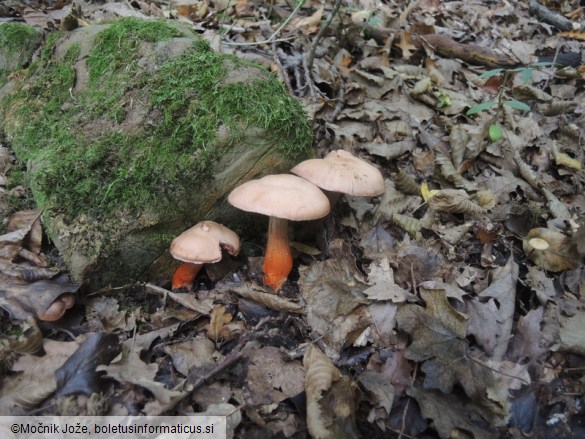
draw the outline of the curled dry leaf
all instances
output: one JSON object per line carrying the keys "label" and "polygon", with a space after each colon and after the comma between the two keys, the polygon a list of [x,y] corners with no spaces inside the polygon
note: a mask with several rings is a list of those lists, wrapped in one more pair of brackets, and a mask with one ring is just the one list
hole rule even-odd
{"label": "curled dry leaf", "polygon": [[230,287],[225,289],[235,293],[242,297],[255,301],[271,309],[282,312],[289,312],[299,314],[303,314],[304,310],[302,306],[297,303],[290,301],[270,293],[265,292],[259,286],[253,286],[249,283],[245,283],[240,285]]}
{"label": "curled dry leaf", "polygon": [[489,210],[496,206],[497,198],[495,194],[490,190],[482,190],[475,193],[474,197],[482,208],[485,210]]}
{"label": "curled dry leaf", "polygon": [[422,240],[421,229],[422,231],[423,227],[421,221],[411,216],[397,213],[393,213],[391,217],[392,223],[396,225],[405,231],[414,239],[418,241]]}
{"label": "curled dry leaf", "polygon": [[41,210],[28,210],[17,212],[12,216],[7,226],[7,231],[10,232],[21,229],[28,230],[23,241],[23,247],[37,254],[41,252],[40,251],[42,240],[42,229],[40,220]]}
{"label": "curled dry leaf", "polygon": [[555,162],[558,166],[563,166],[569,168],[578,170],[582,169],[582,165],[580,161],[571,157],[567,154],[560,151],[558,147],[557,142],[553,140],[552,145],[551,151],[553,158]]}
{"label": "curled dry leaf", "polygon": [[428,204],[431,209],[438,211],[453,213],[478,214],[484,213],[484,209],[470,200],[468,195],[464,190],[449,189],[445,189],[437,192],[429,199]]}
{"label": "curled dry leaf", "polygon": [[227,312],[224,306],[219,305],[214,307],[211,314],[211,317],[207,333],[207,336],[216,343],[222,338],[224,338],[226,330],[225,325],[233,320],[233,316]]}
{"label": "curled dry leaf", "polygon": [[435,160],[436,164],[439,165],[441,174],[443,177],[457,187],[462,188],[466,190],[474,190],[474,185],[460,174],[455,167],[448,156],[441,151],[435,150],[436,157]]}
{"label": "curled dry leaf", "polygon": [[41,332],[36,323],[35,319],[31,317],[20,324],[18,330],[2,336],[0,340],[0,363],[8,359],[14,354],[37,354],[42,348],[43,337]]}
{"label": "curled dry leaf", "polygon": [[31,314],[43,319],[58,320],[75,302],[75,294],[79,287],[71,283],[65,273],[53,274],[52,278],[39,280],[29,283],[4,274],[0,270],[0,305],[10,313],[13,318],[21,320],[27,319]]}
{"label": "curled dry leaf", "polygon": [[305,353],[303,360],[303,364],[306,373],[305,386],[305,390],[307,394],[307,399],[316,400],[320,399],[322,393],[330,388],[333,381],[339,379],[340,373],[331,360],[313,344],[310,344]]}
{"label": "curled dry leaf", "polygon": [[572,237],[573,246],[575,247],[576,251],[582,258],[585,257],[585,219],[579,227]]}
{"label": "curled dry leaf", "polygon": [[305,382],[305,388],[307,403],[307,424],[309,432],[313,438],[332,438],[330,421],[321,410],[320,402],[323,393],[331,388],[333,382],[339,379],[340,373],[331,360],[314,345],[310,345],[307,350],[303,359],[303,364],[306,373]]}
{"label": "curled dry leaf", "polygon": [[579,257],[571,243],[571,239],[562,233],[543,228],[533,228],[523,240],[523,248],[526,255],[532,262],[546,270],[557,272],[578,267],[580,263]]}
{"label": "curled dry leaf", "polygon": [[446,242],[452,245],[454,245],[461,241],[469,231],[474,223],[468,222],[463,224],[451,227],[434,227],[433,230]]}
{"label": "curled dry leaf", "polygon": [[408,195],[420,195],[420,189],[414,178],[405,172],[401,168],[395,178],[395,187],[401,192]]}
{"label": "curled dry leaf", "polygon": [[530,85],[520,84],[522,85],[517,85],[512,88],[512,94],[516,99],[524,101],[525,100],[536,100],[544,102],[550,101],[554,98],[549,94],[544,92],[536,87]]}
{"label": "curled dry leaf", "polygon": [[455,125],[450,132],[449,140],[451,147],[451,155],[453,163],[455,167],[459,167],[464,160],[465,156],[465,151],[466,147],[469,142],[469,135],[465,129],[460,125]]}

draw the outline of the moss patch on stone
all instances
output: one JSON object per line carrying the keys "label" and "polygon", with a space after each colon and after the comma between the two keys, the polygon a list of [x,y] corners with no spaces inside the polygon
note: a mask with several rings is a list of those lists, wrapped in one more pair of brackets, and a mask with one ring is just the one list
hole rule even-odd
{"label": "moss patch on stone", "polygon": [[[29,122],[13,134],[13,147],[21,160],[33,159],[39,165],[30,169],[30,184],[40,205],[69,217],[75,217],[81,213],[99,218],[109,217],[118,210],[140,211],[145,208],[155,211],[178,207],[175,200],[190,200],[187,188],[200,187],[213,170],[212,164],[225,152],[217,146],[218,129],[225,126],[233,135],[251,124],[267,129],[280,143],[282,150],[292,156],[308,148],[311,136],[310,127],[299,104],[290,97],[279,82],[268,74],[253,81],[224,83],[227,70],[246,64],[238,59],[213,52],[205,43],[172,24],[161,21],[147,21],[130,18],[116,21],[99,33],[87,60],[89,80],[85,91],[73,95],[76,78],[75,66],[81,49],[71,44],[60,59],[52,54],[55,38],[48,38],[35,79],[3,103],[6,112],[12,104],[15,118]],[[153,70],[142,69],[140,45],[170,40],[179,37],[191,38],[191,48],[177,57],[165,60]],[[150,127],[135,132],[127,127],[137,111],[148,114],[152,123]]]}
{"label": "moss patch on stone", "polygon": [[24,66],[30,61],[33,53],[40,43],[41,37],[40,32],[31,26],[21,23],[8,22],[0,25],[0,88],[6,83],[11,72]]}

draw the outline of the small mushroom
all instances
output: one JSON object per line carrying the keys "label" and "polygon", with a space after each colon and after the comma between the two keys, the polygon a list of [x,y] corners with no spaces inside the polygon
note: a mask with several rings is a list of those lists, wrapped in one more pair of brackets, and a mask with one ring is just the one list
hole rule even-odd
{"label": "small mushroom", "polygon": [[324,190],[333,206],[341,193],[354,196],[375,196],[383,194],[385,189],[383,176],[376,167],[344,150],[336,150],[331,152],[324,159],[311,159],[301,162],[291,169],[291,172],[309,181]]}
{"label": "small mushroom", "polygon": [[240,241],[238,235],[227,227],[212,221],[203,221],[188,229],[175,238],[171,243],[170,252],[173,257],[178,260],[183,262],[175,272],[172,279],[172,288],[190,287],[204,264],[219,262],[222,258],[222,246],[230,254],[235,256],[239,253],[240,245]]}
{"label": "small mushroom", "polygon": [[264,283],[271,287],[274,291],[278,291],[292,270],[293,260],[288,238],[288,220],[299,221],[317,219],[326,216],[330,210],[330,205],[328,200],[321,190],[307,180],[293,175],[281,174],[277,175],[269,175],[259,179],[249,181],[235,188],[228,196],[228,202],[241,210],[263,214],[269,216],[268,235],[263,267],[264,273]]}
{"label": "small mushroom", "polygon": [[569,237],[559,232],[543,228],[534,228],[529,231],[523,242],[523,248],[527,257],[537,265],[549,271],[557,272],[568,269],[574,269],[580,265],[579,257]]}
{"label": "small mushroom", "polygon": [[71,293],[64,293],[57,297],[45,311],[38,314],[39,320],[53,322],[58,320],[64,315],[67,310],[71,308],[75,305],[76,299],[75,294]]}

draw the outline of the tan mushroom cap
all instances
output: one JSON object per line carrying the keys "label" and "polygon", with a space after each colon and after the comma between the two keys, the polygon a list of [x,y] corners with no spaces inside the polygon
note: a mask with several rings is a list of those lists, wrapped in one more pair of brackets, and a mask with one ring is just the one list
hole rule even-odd
{"label": "tan mushroom cap", "polygon": [[310,181],[324,190],[343,193],[354,196],[375,196],[384,193],[385,189],[383,176],[376,167],[344,150],[337,150],[330,152],[324,159],[309,159],[298,164],[290,171],[293,173]]}
{"label": "tan mushroom cap", "polygon": [[170,251],[172,256],[179,261],[197,264],[214,263],[220,261],[222,257],[222,253],[221,248],[224,247],[230,254],[235,256],[239,253],[240,243],[238,235],[227,227],[212,221],[203,221],[188,229],[175,238],[171,244]]}
{"label": "tan mushroom cap", "polygon": [[242,210],[295,221],[318,219],[327,215],[330,210],[330,205],[326,196],[317,186],[302,178],[287,174],[279,174],[275,175],[269,175],[256,180],[251,180],[235,188],[228,196],[228,202],[234,206]]}

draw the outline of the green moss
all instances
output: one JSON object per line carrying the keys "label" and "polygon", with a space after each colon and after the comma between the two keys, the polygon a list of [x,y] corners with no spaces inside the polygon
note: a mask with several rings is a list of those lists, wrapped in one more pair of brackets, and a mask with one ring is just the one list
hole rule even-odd
{"label": "green moss", "polygon": [[121,70],[131,67],[132,71],[127,73],[134,73],[135,66],[133,61],[136,61],[138,52],[137,48],[143,42],[151,43],[168,40],[174,37],[184,36],[182,32],[175,27],[161,21],[142,20],[135,18],[129,18],[111,22],[111,26],[98,35],[95,45],[87,61],[90,72],[90,81],[103,81],[105,77],[113,75]]}
{"label": "green moss", "polygon": [[[187,205],[192,198],[191,190],[213,173],[213,164],[230,145],[218,145],[217,132],[222,125],[237,139],[250,124],[267,129],[273,139],[278,139],[281,150],[292,157],[310,146],[311,130],[301,107],[275,78],[267,74],[250,83],[224,83],[228,70],[252,65],[211,51],[206,43],[193,37],[193,46],[178,57],[162,61],[157,69],[143,74],[137,46],[189,35],[166,22],[123,19],[113,23],[100,33],[87,59],[89,82],[84,93],[71,93],[76,81],[74,65],[80,54],[80,47],[71,44],[64,56],[57,60],[53,52],[58,36],[49,36],[34,79],[3,103],[4,112],[10,110],[20,120],[26,120],[27,124],[12,134],[13,147],[21,160],[33,159],[38,165],[30,169],[32,190],[41,207],[73,217],[83,213],[98,218],[106,218],[121,210],[140,211],[146,208],[156,211],[177,207],[177,200]],[[124,122],[138,104],[156,120],[151,126],[129,131],[115,128]],[[103,130],[95,129],[96,123],[105,125]]]}
{"label": "green moss", "polygon": [[0,25],[0,59],[4,59],[6,62],[0,62],[0,87],[4,85],[7,81],[9,74],[14,70],[24,67],[30,60],[34,51],[40,42],[41,38],[41,33],[31,26],[24,24],[11,22]]}

